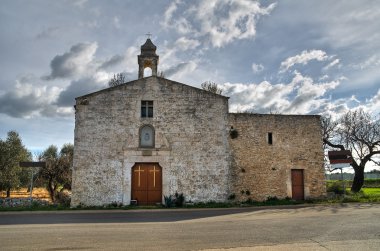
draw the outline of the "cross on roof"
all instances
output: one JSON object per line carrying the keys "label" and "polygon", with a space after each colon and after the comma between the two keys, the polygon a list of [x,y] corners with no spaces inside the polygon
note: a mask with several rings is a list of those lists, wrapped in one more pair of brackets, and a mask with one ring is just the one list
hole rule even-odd
{"label": "cross on roof", "polygon": [[150,39],[152,35],[149,31],[147,34],[144,35],[146,35],[148,39]]}

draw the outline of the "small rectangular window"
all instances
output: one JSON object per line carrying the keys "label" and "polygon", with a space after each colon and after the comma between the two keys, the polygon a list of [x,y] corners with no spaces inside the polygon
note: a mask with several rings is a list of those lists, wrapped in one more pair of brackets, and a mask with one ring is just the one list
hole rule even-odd
{"label": "small rectangular window", "polygon": [[153,116],[153,101],[141,101],[141,117],[145,118],[147,117],[152,118]]}
{"label": "small rectangular window", "polygon": [[268,144],[271,145],[273,144],[273,137],[271,132],[268,132],[267,138],[268,140]]}

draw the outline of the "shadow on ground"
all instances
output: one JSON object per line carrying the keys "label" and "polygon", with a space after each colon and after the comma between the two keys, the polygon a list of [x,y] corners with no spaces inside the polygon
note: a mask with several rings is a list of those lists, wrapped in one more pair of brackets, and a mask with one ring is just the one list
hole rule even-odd
{"label": "shadow on ground", "polygon": [[199,219],[203,218],[236,214],[241,213],[256,212],[266,210],[274,212],[272,210],[280,211],[292,209],[304,209],[311,210],[316,212],[328,210],[333,213],[337,213],[346,207],[367,208],[371,206],[371,204],[343,204],[329,206],[315,205],[281,206],[267,207],[228,208],[224,209],[180,209],[158,210],[128,210],[124,211],[120,210],[114,211],[109,210],[105,211],[64,211],[42,212],[0,212],[0,225],[35,224],[61,224],[94,223],[131,223],[154,222],[174,222],[178,221]]}

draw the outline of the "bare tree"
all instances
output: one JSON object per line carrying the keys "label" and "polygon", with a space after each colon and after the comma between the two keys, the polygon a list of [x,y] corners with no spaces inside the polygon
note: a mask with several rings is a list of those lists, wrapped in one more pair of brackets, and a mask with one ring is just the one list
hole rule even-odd
{"label": "bare tree", "polygon": [[215,83],[210,81],[207,81],[203,83],[202,82],[201,87],[202,89],[216,94],[222,94],[222,89],[218,87],[219,86]]}
{"label": "bare tree", "polygon": [[324,117],[322,120],[323,136],[323,141],[326,147],[343,150],[352,150],[353,162],[351,165],[353,167],[355,174],[351,189],[354,192],[358,192],[362,188],[364,181],[364,169],[367,164],[372,161],[378,165],[380,164],[375,158],[376,156],[380,155],[380,118],[372,118],[370,114],[360,109],[355,111],[349,111],[336,121],[334,121],[329,117]]}
{"label": "bare tree", "polygon": [[121,73],[117,73],[119,74],[114,74],[113,78],[110,79],[108,83],[109,87],[113,87],[125,83],[125,76]]}

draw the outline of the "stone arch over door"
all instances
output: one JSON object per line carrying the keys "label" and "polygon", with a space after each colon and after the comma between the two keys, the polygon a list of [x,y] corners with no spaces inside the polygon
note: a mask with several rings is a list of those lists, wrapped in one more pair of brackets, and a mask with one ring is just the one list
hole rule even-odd
{"label": "stone arch over door", "polygon": [[132,180],[131,199],[137,201],[138,205],[154,205],[158,203],[162,203],[162,169],[158,163],[136,163],[132,168]]}

